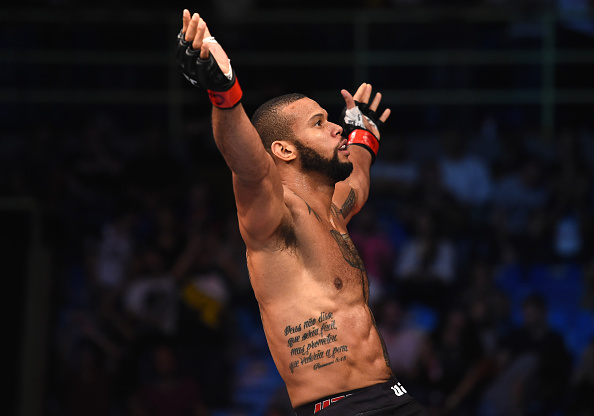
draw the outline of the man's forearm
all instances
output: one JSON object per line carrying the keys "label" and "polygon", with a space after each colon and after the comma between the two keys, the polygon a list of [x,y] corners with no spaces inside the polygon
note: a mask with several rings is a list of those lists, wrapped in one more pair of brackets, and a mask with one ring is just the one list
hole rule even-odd
{"label": "man's forearm", "polygon": [[183,27],[178,37],[177,54],[178,63],[184,76],[195,86],[206,90],[213,106],[212,122],[216,144],[234,175],[247,183],[258,180],[268,173],[272,161],[264,149],[259,136],[246,114],[241,104],[243,94],[226,53],[211,34],[202,18],[195,12],[192,16],[186,8],[183,13]]}
{"label": "man's forearm", "polygon": [[353,214],[359,211],[365,203],[369,195],[370,187],[370,171],[372,160],[371,154],[365,149],[359,146],[349,146],[349,150],[351,154],[349,158],[354,167],[353,172],[346,181],[349,186],[354,189],[357,195],[357,200],[355,205]]}

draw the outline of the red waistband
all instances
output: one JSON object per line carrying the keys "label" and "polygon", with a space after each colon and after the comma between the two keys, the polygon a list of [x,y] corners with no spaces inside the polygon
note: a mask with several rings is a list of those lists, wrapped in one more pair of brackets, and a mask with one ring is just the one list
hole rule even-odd
{"label": "red waistband", "polygon": [[352,394],[352,393],[348,394],[345,394],[330,398],[331,399],[326,399],[315,404],[314,407],[314,413],[316,413],[321,410],[338,401]]}

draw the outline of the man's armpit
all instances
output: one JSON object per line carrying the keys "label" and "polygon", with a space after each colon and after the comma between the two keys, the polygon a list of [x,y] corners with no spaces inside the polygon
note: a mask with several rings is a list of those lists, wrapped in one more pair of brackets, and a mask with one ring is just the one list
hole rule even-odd
{"label": "man's armpit", "polygon": [[285,219],[281,223],[277,228],[273,235],[273,239],[278,241],[281,245],[281,249],[291,250],[295,250],[297,245],[297,238],[294,225]]}

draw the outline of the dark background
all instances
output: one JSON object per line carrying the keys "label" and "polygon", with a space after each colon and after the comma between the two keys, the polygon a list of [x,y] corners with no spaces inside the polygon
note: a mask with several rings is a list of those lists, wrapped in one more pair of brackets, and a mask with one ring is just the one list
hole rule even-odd
{"label": "dark background", "polygon": [[[183,403],[196,396],[205,415],[291,415],[284,389],[267,350],[245,268],[244,248],[237,231],[229,173],[212,140],[209,121],[210,106],[204,92],[187,85],[176,68],[173,51],[183,8],[200,12],[230,56],[241,83],[248,115],[267,99],[286,92],[302,92],[319,101],[335,120],[342,107],[339,91],[369,81],[385,95],[382,103],[394,111],[382,134],[382,147],[372,175],[372,193],[365,211],[353,222],[351,233],[368,268],[372,285],[372,307],[389,347],[423,345],[424,356],[415,356],[413,369],[394,368],[397,376],[436,415],[592,415],[594,304],[593,210],[594,124],[594,34],[591,1],[403,1],[279,2],[251,0],[148,6],[142,2],[82,2],[64,1],[28,1],[0,8],[0,235],[7,351],[5,355],[10,384],[3,413],[19,415],[155,415],[159,406],[147,399],[160,376],[151,353],[163,345],[177,358],[178,390],[158,402],[178,414],[168,402]],[[509,408],[489,406],[494,397]],[[501,387],[510,376],[511,392]]]}

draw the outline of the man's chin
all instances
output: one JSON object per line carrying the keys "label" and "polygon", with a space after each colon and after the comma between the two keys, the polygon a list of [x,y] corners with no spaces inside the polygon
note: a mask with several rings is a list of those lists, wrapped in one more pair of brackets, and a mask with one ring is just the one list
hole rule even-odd
{"label": "man's chin", "polygon": [[335,152],[332,158],[328,159],[324,159],[321,155],[314,150],[296,141],[295,144],[298,149],[300,155],[302,168],[306,171],[320,173],[329,178],[335,183],[343,181],[349,177],[353,170],[353,164],[348,158],[344,161],[339,160],[338,151]]}
{"label": "man's chin", "polygon": [[348,161],[349,162],[342,162],[337,166],[336,166],[332,176],[336,183],[346,180],[351,174],[354,168],[352,162]]}

